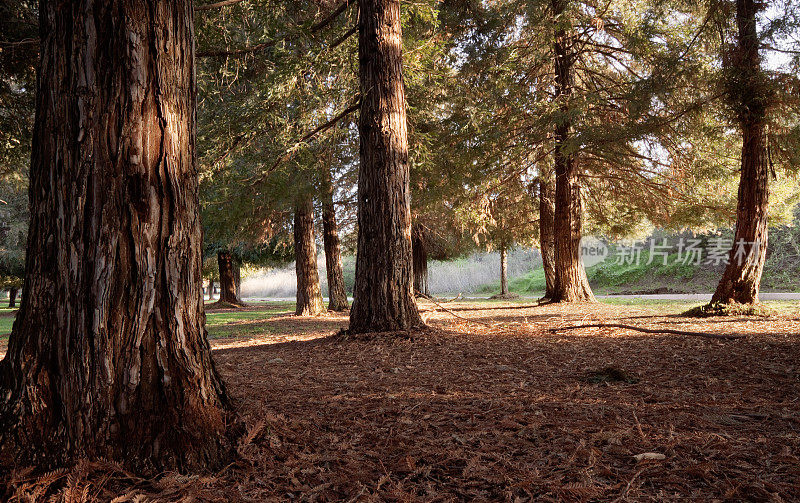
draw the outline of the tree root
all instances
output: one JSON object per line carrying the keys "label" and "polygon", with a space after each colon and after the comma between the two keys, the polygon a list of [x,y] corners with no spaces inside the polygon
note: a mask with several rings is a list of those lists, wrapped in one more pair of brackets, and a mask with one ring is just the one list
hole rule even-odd
{"label": "tree root", "polygon": [[624,324],[604,324],[588,324],[560,327],[552,328],[548,331],[552,333],[556,333],[560,331],[580,329],[583,328],[617,328],[631,330],[649,334],[667,334],[702,337],[706,338],[728,340],[741,339],[746,337],[745,335],[723,334],[715,334],[702,332],[686,331],[670,329],[650,329]]}

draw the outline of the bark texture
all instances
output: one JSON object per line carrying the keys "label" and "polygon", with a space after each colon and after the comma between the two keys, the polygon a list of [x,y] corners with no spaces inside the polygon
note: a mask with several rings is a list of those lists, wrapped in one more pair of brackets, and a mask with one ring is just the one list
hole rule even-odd
{"label": "bark texture", "polygon": [[769,98],[761,65],[756,19],[757,13],[763,4],[754,0],[736,0],[736,17],[738,28],[738,45],[733,54],[729,80],[730,93],[738,112],[743,141],[741,159],[741,170],[738,197],[736,230],[728,263],[711,302],[751,304],[757,303],[761,277],[766,255],[768,235],[768,164],[766,114]]}
{"label": "bark texture", "polygon": [[321,294],[317,266],[317,259],[314,226],[314,212],[313,201],[309,195],[298,198],[295,206],[294,219],[294,243],[297,287],[296,304],[296,316],[316,316],[325,311]]}
{"label": "bark texture", "polygon": [[204,327],[201,269],[201,234],[195,154],[195,90],[192,3],[188,0],[108,0],[104,2],[43,0],[40,4],[40,65],[30,181],[31,214],[23,298],[6,357],[0,366],[0,460],[43,468],[84,458],[116,460],[133,469],[146,472],[169,469],[190,470],[214,468],[228,461],[233,451],[225,429],[233,417],[225,389],[215,369]]}
{"label": "bark texture", "polygon": [[220,280],[220,302],[235,305],[243,305],[239,297],[237,290],[237,278],[238,266],[235,262],[232,253],[226,250],[219,250],[217,254],[218,265]]}
{"label": "bark texture", "polygon": [[333,186],[329,167],[324,167],[322,172],[323,190],[322,216],[323,220],[323,240],[326,262],[326,273],[328,282],[329,302],[328,309],[332,311],[344,311],[350,308],[345,287],[341,255],[341,248],[333,196]]}
{"label": "bark texture", "polygon": [[554,157],[556,183],[554,224],[555,264],[555,282],[552,300],[556,302],[577,302],[594,300],[581,258],[580,246],[582,226],[582,212],[580,186],[578,182],[576,161],[573,154],[568,151],[568,143],[571,139],[572,125],[569,119],[569,101],[572,94],[573,84],[572,68],[573,60],[572,48],[573,38],[566,26],[565,16],[568,0],[552,0],[552,9],[555,21],[554,45],[555,67],[555,98],[562,112],[562,117],[556,125]]}
{"label": "bark texture", "polygon": [[424,232],[421,226],[417,225],[412,227],[412,251],[413,281],[415,293],[419,293],[424,295],[429,296],[428,279],[428,252],[425,240]]}
{"label": "bark texture", "polygon": [[500,248],[500,289],[501,287],[500,295],[508,295],[507,266],[507,246],[503,243]]}
{"label": "bark texture", "polygon": [[552,174],[548,171],[542,173],[539,179],[539,219],[540,241],[540,249],[542,257],[542,264],[546,282],[545,299],[552,299],[555,295],[555,253],[554,230],[554,215],[555,211],[554,200],[555,194],[552,179]]}
{"label": "bark texture", "polygon": [[16,288],[11,288],[9,291],[9,303],[8,307],[11,308],[15,308],[16,306],[16,301],[18,293],[18,289]]}
{"label": "bark texture", "polygon": [[358,221],[359,229],[354,297],[350,320],[350,333],[385,332],[411,329],[423,325],[413,294],[410,197],[406,108],[402,70],[402,41],[399,0],[359,0],[359,73],[362,102],[359,124],[360,142],[360,160],[358,190]]}

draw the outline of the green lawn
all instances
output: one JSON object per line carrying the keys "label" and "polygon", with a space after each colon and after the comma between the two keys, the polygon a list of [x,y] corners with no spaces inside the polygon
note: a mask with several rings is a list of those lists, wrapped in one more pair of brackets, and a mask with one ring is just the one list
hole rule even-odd
{"label": "green lawn", "polygon": [[[294,307],[294,302],[271,302],[260,306],[256,309],[243,311],[231,311],[207,313],[206,318],[206,326],[210,338],[221,338],[240,335],[244,336],[271,332],[270,328],[264,321],[269,318],[281,314],[293,313]],[[14,319],[11,314],[12,310],[3,307],[0,311],[0,338],[6,339],[10,333]]]}
{"label": "green lawn", "polygon": [[15,316],[0,316],[0,338],[6,338],[10,334]]}
{"label": "green lawn", "polygon": [[260,334],[271,333],[272,329],[266,321],[269,318],[277,315],[293,313],[295,306],[294,302],[270,302],[252,310],[240,311],[235,310],[211,313],[206,314],[206,327],[210,339],[225,338],[235,336],[247,336]]}

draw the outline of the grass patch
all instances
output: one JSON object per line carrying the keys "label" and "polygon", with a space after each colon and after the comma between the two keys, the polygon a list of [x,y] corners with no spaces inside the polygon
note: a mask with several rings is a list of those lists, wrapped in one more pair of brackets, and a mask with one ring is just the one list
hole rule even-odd
{"label": "grass patch", "polygon": [[213,339],[256,335],[274,333],[266,319],[276,316],[293,312],[295,306],[293,302],[273,302],[264,305],[257,309],[237,310],[210,313],[206,314],[206,326],[209,338]]}
{"label": "grass patch", "polygon": [[2,316],[0,319],[0,338],[7,338],[11,332],[13,324],[15,317],[13,316]]}

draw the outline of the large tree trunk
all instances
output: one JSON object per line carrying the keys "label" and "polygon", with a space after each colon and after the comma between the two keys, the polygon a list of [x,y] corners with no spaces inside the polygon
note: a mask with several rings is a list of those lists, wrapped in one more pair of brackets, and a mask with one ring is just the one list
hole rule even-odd
{"label": "large tree trunk", "polygon": [[359,125],[360,139],[360,160],[358,190],[358,221],[359,229],[354,297],[350,320],[350,333],[385,332],[411,329],[423,325],[413,294],[410,198],[405,94],[402,73],[402,41],[399,0],[359,0],[360,11],[359,32],[359,72],[362,101]]}
{"label": "large tree trunk", "polygon": [[552,300],[558,302],[594,301],[581,258],[580,248],[582,219],[581,197],[574,155],[567,151],[571,135],[572,124],[569,118],[569,102],[572,92],[572,37],[567,30],[565,16],[568,0],[552,0],[552,8],[556,26],[554,35],[555,75],[555,98],[561,110],[561,117],[555,127],[555,149],[554,153],[556,182],[554,226],[555,262],[556,279]]}
{"label": "large tree trunk", "polygon": [[556,281],[555,272],[554,215],[555,211],[554,202],[554,192],[551,173],[543,170],[539,179],[539,219],[540,241],[540,249],[542,257],[542,263],[546,284],[544,299],[552,299],[555,295],[555,285]]}
{"label": "large tree trunk", "polygon": [[217,254],[218,265],[220,280],[220,302],[238,306],[243,304],[238,296],[237,289],[236,266],[232,253],[226,250],[219,250]]}
{"label": "large tree trunk", "polygon": [[349,307],[343,273],[340,241],[333,197],[333,186],[329,166],[324,166],[322,170],[323,192],[322,214],[323,222],[323,240],[326,262],[326,272],[328,284],[329,300],[328,309],[332,311],[346,311]]}
{"label": "large tree trunk", "polygon": [[294,242],[297,286],[296,305],[296,316],[316,316],[324,311],[323,301],[320,290],[319,277],[317,269],[317,259],[314,226],[314,214],[313,201],[310,196],[301,196],[296,203],[294,215]]}
{"label": "large tree trunk", "polygon": [[30,181],[30,218],[24,294],[0,373],[0,460],[43,468],[85,458],[115,460],[141,471],[207,469],[228,461],[232,450],[225,430],[233,416],[226,393],[214,366],[204,327],[201,268],[201,234],[195,154],[195,92],[192,2],[185,0],[108,0],[104,2],[43,0],[40,4],[41,56]]}
{"label": "large tree trunk", "polygon": [[18,288],[10,288],[9,293],[9,303],[8,307],[11,308],[15,308],[16,306],[16,300],[18,292]]}
{"label": "large tree trunk", "polygon": [[762,72],[756,18],[761,3],[754,0],[737,0],[738,47],[735,51],[731,70],[733,80],[729,85],[739,116],[743,139],[736,230],[729,261],[711,302],[752,304],[758,302],[758,293],[767,249],[768,229],[768,162],[766,132],[766,109],[769,98],[765,85],[766,79]]}
{"label": "large tree trunk", "polygon": [[429,297],[428,278],[428,256],[424,233],[420,225],[412,226],[412,253],[413,283],[415,292]]}
{"label": "large tree trunk", "polygon": [[503,242],[500,247],[500,289],[501,287],[500,295],[508,295],[507,265],[507,246]]}

